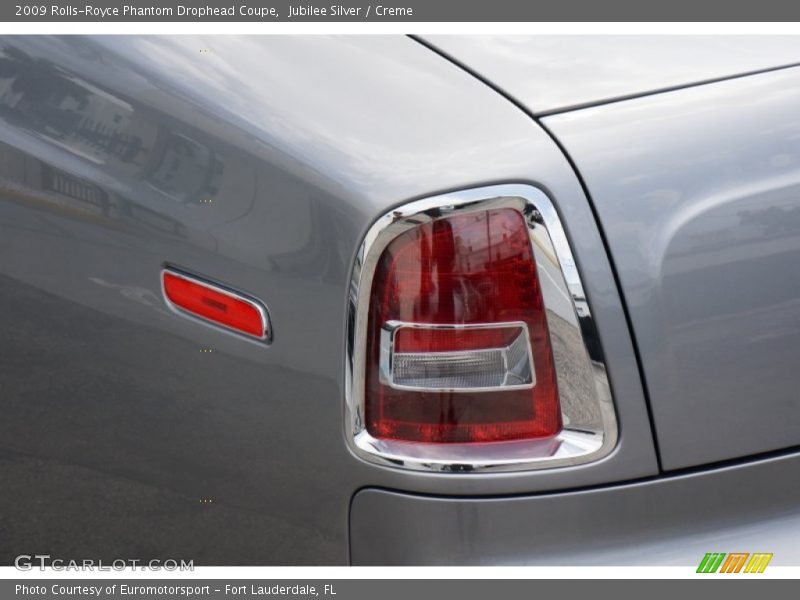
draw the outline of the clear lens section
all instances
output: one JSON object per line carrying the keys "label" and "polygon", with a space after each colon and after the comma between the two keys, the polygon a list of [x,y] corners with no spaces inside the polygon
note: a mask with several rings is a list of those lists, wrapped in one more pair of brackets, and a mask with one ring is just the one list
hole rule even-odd
{"label": "clear lens section", "polygon": [[444,353],[439,355],[417,354],[395,354],[393,383],[398,387],[407,387],[429,389],[471,389],[503,386],[506,376],[504,350],[496,350]]}
{"label": "clear lens section", "polygon": [[[390,386],[400,389],[435,390],[475,390],[498,389],[513,386],[532,386],[535,382],[529,340],[524,324],[505,328],[472,329],[484,338],[511,339],[510,343],[502,347],[432,352],[393,352],[392,348],[411,345],[404,339],[413,336],[416,343],[427,335],[430,339],[447,336],[448,329],[417,328],[412,332],[412,327],[403,327],[385,331],[385,335],[390,336],[390,344],[383,343],[383,353],[391,352],[391,356],[382,356],[382,363],[389,368],[384,378]],[[462,338],[470,334],[470,327],[460,330]]]}

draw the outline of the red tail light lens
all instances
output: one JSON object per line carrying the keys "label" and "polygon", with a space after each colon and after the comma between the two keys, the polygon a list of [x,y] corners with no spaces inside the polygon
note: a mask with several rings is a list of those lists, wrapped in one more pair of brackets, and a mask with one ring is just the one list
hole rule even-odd
{"label": "red tail light lens", "polygon": [[421,224],[395,237],[383,251],[376,268],[371,291],[366,347],[365,418],[367,432],[376,439],[431,443],[478,443],[548,438],[558,434],[562,426],[554,364],[544,306],[528,228],[520,211],[502,208],[456,215]]}

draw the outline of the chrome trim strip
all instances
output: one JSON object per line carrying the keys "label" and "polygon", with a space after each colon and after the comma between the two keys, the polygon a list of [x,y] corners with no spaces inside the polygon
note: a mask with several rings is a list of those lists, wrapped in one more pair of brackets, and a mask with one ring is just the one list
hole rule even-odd
{"label": "chrome trim strip", "polygon": [[[257,299],[220,284],[169,266],[164,266],[160,273],[160,281],[162,296],[167,306],[175,313],[203,325],[209,326],[224,332],[237,335],[249,340],[255,340],[263,342],[271,342],[272,334],[271,323],[268,311],[265,305]],[[217,292],[243,302],[254,308],[260,315],[264,332],[264,336],[256,336],[236,329],[230,328],[177,305],[170,300],[166,292],[164,281],[164,274],[169,274],[176,277],[211,289]]]}
{"label": "chrome trim strip", "polygon": [[[379,465],[423,471],[450,472],[504,472],[572,466],[596,461],[608,455],[616,446],[618,434],[617,421],[602,352],[596,339],[597,335],[577,268],[563,228],[553,204],[542,190],[526,184],[507,184],[459,191],[412,202],[396,208],[380,217],[367,232],[356,257],[351,279],[349,296],[345,392],[346,397],[345,424],[348,447],[359,458]],[[365,353],[370,291],[377,262],[388,243],[402,233],[420,224],[448,216],[495,208],[514,208],[525,216],[534,253],[550,332],[564,428],[557,437],[542,440],[499,442],[488,444],[423,444],[376,439],[367,432],[364,421]],[[596,354],[590,357],[589,348],[595,349]],[[580,303],[580,318],[576,307]]]}

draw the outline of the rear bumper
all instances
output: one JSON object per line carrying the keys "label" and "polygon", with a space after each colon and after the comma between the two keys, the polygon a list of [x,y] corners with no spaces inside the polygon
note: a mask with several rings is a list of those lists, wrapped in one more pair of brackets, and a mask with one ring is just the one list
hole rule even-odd
{"label": "rear bumper", "polygon": [[355,494],[351,508],[351,560],[354,565],[487,564],[631,565],[636,564],[697,566],[706,552],[774,552],[773,565],[800,565],[800,454],[791,454],[732,466],[621,485],[564,493],[480,499],[462,499],[409,495],[368,488]]}

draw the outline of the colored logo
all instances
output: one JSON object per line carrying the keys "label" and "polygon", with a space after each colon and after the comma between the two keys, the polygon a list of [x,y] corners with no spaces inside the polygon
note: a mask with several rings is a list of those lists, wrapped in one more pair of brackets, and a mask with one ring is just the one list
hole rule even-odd
{"label": "colored logo", "polygon": [[773,557],[773,553],[706,553],[695,572],[699,573],[763,573]]}

